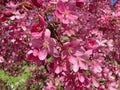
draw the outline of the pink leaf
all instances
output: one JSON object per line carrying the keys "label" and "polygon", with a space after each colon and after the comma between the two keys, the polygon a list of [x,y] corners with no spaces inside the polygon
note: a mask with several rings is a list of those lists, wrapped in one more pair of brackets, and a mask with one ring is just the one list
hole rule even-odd
{"label": "pink leaf", "polygon": [[73,64],[73,68],[72,66],[74,72],[77,72],[79,69],[79,65],[77,64]]}
{"label": "pink leaf", "polygon": [[47,50],[45,49],[41,49],[39,52],[38,56],[40,60],[42,60],[46,59],[47,55]]}
{"label": "pink leaf", "polygon": [[63,69],[59,66],[57,66],[56,70],[55,68],[55,73],[59,74],[62,70]]}

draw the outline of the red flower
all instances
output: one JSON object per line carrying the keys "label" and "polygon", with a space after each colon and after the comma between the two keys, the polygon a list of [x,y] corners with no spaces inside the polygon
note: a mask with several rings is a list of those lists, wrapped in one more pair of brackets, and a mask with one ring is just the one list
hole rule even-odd
{"label": "red flower", "polygon": [[51,34],[49,30],[47,28],[45,31],[41,32],[40,36],[38,33],[38,36],[34,35],[32,41],[31,40],[32,47],[36,49],[37,47],[38,51],[38,54],[37,55],[40,60],[45,60],[48,54],[53,54],[54,50],[55,43],[54,39],[50,37]]}
{"label": "red flower", "polygon": [[76,13],[76,12],[73,11],[69,9],[69,6],[65,5],[65,3],[61,1],[60,0],[57,4],[57,7],[55,13],[58,18],[63,22],[61,23],[67,24],[71,22],[75,22],[76,21],[78,17]]}

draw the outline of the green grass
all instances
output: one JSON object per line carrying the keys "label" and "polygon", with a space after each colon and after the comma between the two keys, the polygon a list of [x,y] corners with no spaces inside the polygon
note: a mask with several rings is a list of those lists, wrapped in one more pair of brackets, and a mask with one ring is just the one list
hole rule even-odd
{"label": "green grass", "polygon": [[16,87],[17,89],[20,85],[20,88],[24,88],[26,84],[26,80],[31,77],[33,76],[30,74],[30,67],[26,65],[23,67],[22,68],[23,70],[20,76],[12,76],[8,73],[6,72],[2,69],[0,69],[0,80],[1,80],[0,84],[1,88],[0,89],[5,90],[6,90],[5,87],[6,86],[10,87],[9,88],[9,90],[16,90]]}

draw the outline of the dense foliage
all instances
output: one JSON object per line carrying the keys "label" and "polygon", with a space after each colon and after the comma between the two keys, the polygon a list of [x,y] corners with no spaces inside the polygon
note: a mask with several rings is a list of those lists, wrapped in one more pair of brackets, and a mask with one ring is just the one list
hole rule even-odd
{"label": "dense foliage", "polygon": [[120,81],[120,20],[120,1],[118,0],[117,3],[111,4],[109,0],[0,0],[0,62],[0,89],[5,90],[118,90]]}

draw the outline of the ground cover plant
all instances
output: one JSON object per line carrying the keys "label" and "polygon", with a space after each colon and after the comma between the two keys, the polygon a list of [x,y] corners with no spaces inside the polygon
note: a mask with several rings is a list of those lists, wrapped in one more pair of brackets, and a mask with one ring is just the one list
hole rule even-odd
{"label": "ground cover plant", "polygon": [[120,88],[120,0],[58,0],[0,0],[0,90],[119,90]]}

